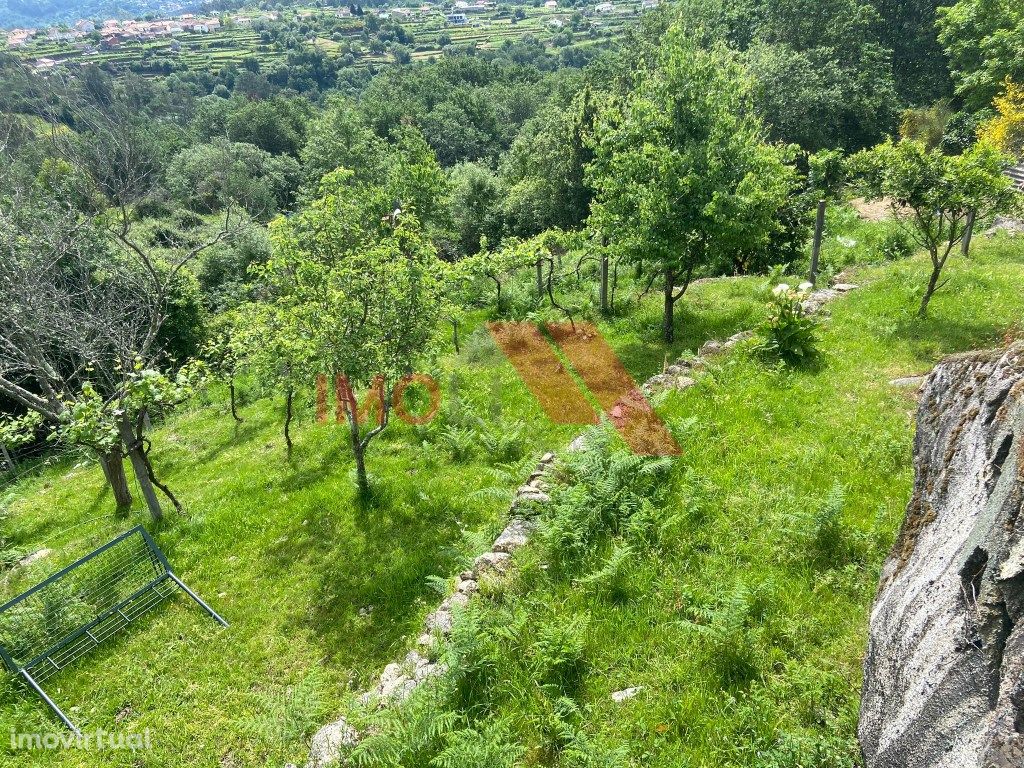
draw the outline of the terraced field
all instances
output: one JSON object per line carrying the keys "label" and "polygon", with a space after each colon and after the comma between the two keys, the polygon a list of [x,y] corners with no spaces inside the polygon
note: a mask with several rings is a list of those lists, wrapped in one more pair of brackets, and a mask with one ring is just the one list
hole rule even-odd
{"label": "terraced field", "polygon": [[[575,9],[520,6],[527,18],[514,20],[508,10],[470,15],[467,24],[449,24],[440,8],[401,19],[387,9],[381,9],[386,21],[399,23],[412,38],[410,46],[413,60],[425,60],[441,53],[444,45],[473,46],[482,49],[496,49],[504,43],[532,36],[554,51],[562,46],[590,44],[615,37],[641,14],[639,1],[617,4],[613,12],[597,15],[592,7],[584,10],[577,30],[571,30]],[[67,42],[40,40],[13,52],[31,64],[45,57],[61,63],[94,63],[132,70],[144,75],[155,76],[182,69],[218,71],[227,66],[238,65],[247,57],[254,56],[265,69],[286,62],[289,51],[280,41],[262,33],[262,28],[235,25],[209,33],[184,33],[148,41],[130,41],[108,50],[88,50],[83,41]],[[353,65],[359,67],[378,65],[392,60],[388,44],[384,50],[371,51],[364,33],[365,17],[336,21],[328,10],[297,7],[290,10],[281,20],[267,23],[270,29],[297,21],[303,30],[310,30],[303,42],[323,51],[332,58],[351,55]]]}

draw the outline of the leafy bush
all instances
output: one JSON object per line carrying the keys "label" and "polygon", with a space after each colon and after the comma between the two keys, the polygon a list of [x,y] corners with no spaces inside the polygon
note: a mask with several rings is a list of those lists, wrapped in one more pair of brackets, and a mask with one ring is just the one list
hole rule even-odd
{"label": "leafy bush", "polygon": [[816,322],[805,310],[803,305],[812,287],[810,283],[801,284],[797,289],[792,289],[787,283],[781,283],[773,289],[768,316],[757,331],[760,338],[759,349],[766,354],[790,364],[805,363],[815,356],[817,343]]}
{"label": "leafy bush", "polygon": [[742,685],[756,677],[762,670],[765,656],[763,632],[759,620],[763,609],[759,605],[759,596],[742,582],[715,606],[694,608],[692,618],[684,624],[704,640],[710,649],[718,673],[724,685]]}
{"label": "leafy bush", "polygon": [[909,237],[902,229],[894,228],[887,228],[874,238],[874,249],[881,258],[891,261],[908,258],[913,255],[914,247]]}

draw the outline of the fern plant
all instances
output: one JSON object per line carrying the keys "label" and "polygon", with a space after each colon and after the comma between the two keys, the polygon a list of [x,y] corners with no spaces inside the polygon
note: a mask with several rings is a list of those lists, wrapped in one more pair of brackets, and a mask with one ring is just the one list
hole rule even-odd
{"label": "fern plant", "polygon": [[667,491],[668,473],[672,463],[671,457],[654,458],[635,455],[624,447],[613,443],[614,433],[607,428],[596,428],[589,433],[588,450],[568,455],[559,466],[558,482],[552,489],[552,500],[546,509],[541,532],[550,558],[562,568],[572,568],[594,555],[603,536],[622,534],[639,511],[658,508]]}

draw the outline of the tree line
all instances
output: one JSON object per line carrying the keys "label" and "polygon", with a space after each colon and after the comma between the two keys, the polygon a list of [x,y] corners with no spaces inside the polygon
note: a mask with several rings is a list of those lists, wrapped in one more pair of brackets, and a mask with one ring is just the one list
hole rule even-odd
{"label": "tree line", "polygon": [[[584,68],[546,71],[530,64],[463,55],[383,70],[357,91],[307,95],[290,88],[203,88],[173,77],[154,81],[87,68],[64,77],[40,78],[17,66],[4,67],[0,229],[0,301],[11,310],[0,319],[0,393],[5,399],[0,438],[9,443],[42,435],[95,452],[121,508],[132,503],[122,460],[127,458],[153,517],[162,515],[161,495],[178,505],[150,461],[150,425],[212,377],[228,383],[235,419],[234,380],[242,375],[262,392],[283,396],[285,441],[290,449],[294,398],[319,374],[378,392],[379,419],[368,422],[351,397],[343,400],[360,490],[367,493],[366,449],[387,425],[391,392],[434,350],[459,343],[459,323],[467,309],[486,308],[494,317],[515,316],[507,288],[528,276],[536,302],[569,317],[613,313],[620,277],[627,274],[639,293],[662,292],[664,342],[676,334],[675,307],[696,277],[760,272],[802,262],[809,237],[820,242],[825,207],[846,184],[888,201],[933,266],[918,312],[942,286],[942,269],[977,221],[1017,203],[1003,169],[1016,134],[1010,87],[992,112],[970,113],[981,130],[964,137],[961,118],[983,78],[943,69],[956,8],[941,15],[941,36],[930,36],[906,16],[899,51],[882,21],[905,11],[846,0],[823,3],[687,0],[648,17]],[[903,138],[889,140],[902,116]],[[900,112],[920,98],[926,107]]]}

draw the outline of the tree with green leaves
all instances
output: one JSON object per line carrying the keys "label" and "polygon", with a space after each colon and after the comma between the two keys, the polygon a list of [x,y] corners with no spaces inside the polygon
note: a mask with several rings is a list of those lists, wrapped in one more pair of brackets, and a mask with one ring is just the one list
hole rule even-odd
{"label": "tree with green leaves", "polygon": [[500,168],[500,179],[507,190],[502,207],[510,234],[522,237],[530,237],[552,227],[573,228],[581,226],[588,216],[593,192],[585,178],[585,171],[593,159],[592,137],[597,110],[595,97],[589,87],[585,87],[565,105],[556,99],[544,110],[526,123],[503,158]]}
{"label": "tree with green leaves", "polygon": [[1007,78],[1024,83],[1024,6],[1018,3],[1001,0],[960,0],[954,4],[938,9],[939,39],[947,54],[957,92],[964,100],[968,108],[975,111],[989,107]]}
{"label": "tree with green leaves", "polygon": [[201,213],[219,212],[229,205],[236,204],[245,210],[250,217],[264,221],[289,206],[298,187],[300,170],[298,161],[287,155],[272,155],[250,144],[233,143],[223,139],[216,139],[209,143],[193,145],[181,151],[171,160],[165,173],[167,188],[178,201]]}
{"label": "tree with green leaves", "polygon": [[590,227],[608,239],[611,248],[638,264],[651,281],[661,278],[664,298],[663,336],[666,342],[674,339],[674,307],[696,274],[765,245],[779,224],[777,215],[793,186],[796,172],[785,163],[786,151],[763,142],[761,124],[754,118],[745,74],[735,55],[720,44],[707,51],[698,47],[680,26],[671,28],[663,41],[659,64],[620,105],[606,108],[598,118],[596,133],[596,156],[588,177],[596,190]]}
{"label": "tree with green leaves", "polygon": [[[275,220],[270,227],[274,254],[261,273],[282,314],[285,334],[300,341],[295,345],[297,370],[315,376],[342,377],[347,394],[345,406],[359,489],[363,495],[370,490],[364,454],[373,439],[387,427],[393,390],[431,351],[446,302],[446,268],[422,230],[414,211],[388,210],[388,190],[378,190],[375,194],[354,189],[349,183],[351,172],[340,170],[326,176],[321,184],[321,196],[292,218]],[[364,429],[355,404],[355,390],[373,385],[380,397],[378,423]]]}
{"label": "tree with green leaves", "polygon": [[929,149],[921,142],[906,139],[895,143],[891,140],[851,157],[850,164],[862,192],[868,199],[889,201],[893,215],[914,241],[927,251],[931,260],[932,270],[919,307],[919,316],[925,318],[932,295],[948,281],[940,281],[943,269],[955,248],[962,243],[973,218],[983,219],[1020,206],[1020,196],[1003,172],[1009,159],[989,143],[979,142],[959,156],[946,156],[938,149]]}

